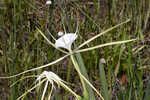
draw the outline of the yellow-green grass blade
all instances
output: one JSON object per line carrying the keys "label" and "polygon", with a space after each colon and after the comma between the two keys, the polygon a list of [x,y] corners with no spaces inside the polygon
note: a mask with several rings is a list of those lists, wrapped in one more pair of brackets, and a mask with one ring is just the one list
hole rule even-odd
{"label": "yellow-green grass blade", "polygon": [[105,100],[110,100],[110,96],[108,91],[108,87],[105,74],[104,68],[102,63],[101,62],[100,60],[99,63],[99,68],[100,72],[99,76],[100,74],[100,79],[102,86],[102,92],[104,99]]}
{"label": "yellow-green grass blade", "polygon": [[34,78],[39,76],[37,75],[29,75],[31,76],[26,76],[18,80],[10,85],[10,87],[11,87],[17,84],[18,82],[28,78]]}
{"label": "yellow-green grass blade", "polygon": [[55,44],[54,44],[50,41],[49,40],[43,33],[40,29],[37,28],[38,32],[42,35],[47,42],[56,49],[66,54],[69,54],[67,52],[61,49],[56,47]]}
{"label": "yellow-green grass blade", "polygon": [[102,32],[99,34],[91,38],[80,45],[74,50],[76,50],[82,47],[95,39],[108,32],[120,26],[121,25],[126,23],[130,21],[130,19],[126,20],[126,21],[112,27],[108,29],[103,32]]}
{"label": "yellow-green grass blade", "polygon": [[[83,93],[84,97],[87,97],[88,99],[88,94],[85,81],[84,80],[81,76],[80,74],[79,75],[82,85],[83,89]],[[77,72],[79,73],[81,73],[79,66],[74,55],[71,55],[71,59],[74,66]]]}
{"label": "yellow-green grass blade", "polygon": [[[86,68],[83,61],[82,57],[80,53],[76,53],[78,54],[75,54],[76,59],[79,65],[79,68],[81,72],[81,74],[85,76],[85,79],[86,77],[88,80],[88,76]],[[85,83],[88,93],[89,99],[91,100],[95,100],[95,96],[93,91],[91,87],[86,83],[86,85]]]}
{"label": "yellow-green grass blade", "polygon": [[148,82],[146,86],[147,86],[145,92],[144,100],[149,100],[150,98],[150,75],[149,78]]}
{"label": "yellow-green grass blade", "polygon": [[70,54],[66,55],[52,62],[45,65],[43,65],[39,67],[30,69],[31,70],[27,70],[18,74],[6,77],[0,77],[0,79],[6,79],[16,77],[20,75],[25,74],[25,73],[37,70],[47,67],[51,65],[53,65],[64,59],[68,56],[70,56],[68,55]]}
{"label": "yellow-green grass blade", "polygon": [[124,50],[125,50],[125,46],[124,45],[120,47],[120,51],[118,61],[116,62],[118,62],[115,69],[114,73],[117,78],[118,72],[119,74],[120,64],[120,60]]}
{"label": "yellow-green grass blade", "polygon": [[81,100],[81,97],[78,95],[65,84],[63,82],[59,81],[59,84],[71,93],[79,100]]}
{"label": "yellow-green grass blade", "polygon": [[113,45],[121,44],[131,42],[137,40],[135,39],[130,39],[132,40],[119,41],[107,43],[99,45],[92,47],[84,49],[74,51],[74,53],[76,53],[88,51],[92,50],[103,47]]}
{"label": "yellow-green grass blade", "polygon": [[19,97],[16,99],[19,100],[23,97],[28,93],[34,89],[39,86],[47,80],[45,79],[44,79],[36,85],[30,89],[28,90],[23,94]]}
{"label": "yellow-green grass blade", "polygon": [[[100,92],[87,80],[81,73],[77,63],[73,55],[71,55],[71,58],[75,68],[79,75],[82,83],[83,83],[83,87],[85,88],[84,90],[86,90],[85,85],[84,81],[98,94],[102,100],[104,100],[104,99]],[[87,92],[88,91],[86,91],[86,92]]]}

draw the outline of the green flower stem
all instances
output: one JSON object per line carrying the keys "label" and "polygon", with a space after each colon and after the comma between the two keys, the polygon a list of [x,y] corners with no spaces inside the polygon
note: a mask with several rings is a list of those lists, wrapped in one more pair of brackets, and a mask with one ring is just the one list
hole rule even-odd
{"label": "green flower stem", "polygon": [[121,44],[131,42],[136,40],[138,39],[133,39],[129,40],[119,41],[107,43],[99,45],[92,47],[87,48],[85,49],[75,50],[74,53],[78,53],[92,50],[99,48],[101,48],[107,46]]}
{"label": "green flower stem", "polygon": [[60,81],[59,80],[60,85],[66,89],[70,92],[79,100],[81,100],[81,97],[78,95],[73,91],[66,85],[62,82]]}
{"label": "green flower stem", "polygon": [[88,94],[85,83],[81,75],[81,74],[78,63],[77,62],[73,54],[72,55],[72,51],[70,56],[71,56],[72,63],[73,63],[75,68],[78,73],[83,87],[84,92],[85,93],[83,94],[88,96]]}
{"label": "green flower stem", "polygon": [[104,34],[122,25],[123,24],[124,24],[130,21],[130,19],[129,19],[125,21],[112,27],[108,29],[103,32],[102,32],[99,34],[98,34],[95,36],[86,41],[76,48],[75,50],[77,50],[87,44],[99,37]]}
{"label": "green flower stem", "polygon": [[79,66],[74,56],[72,51],[69,53],[71,53],[70,57],[71,56],[72,63],[73,61],[74,66],[80,77],[82,85],[83,85],[83,88],[85,91],[84,90],[85,94],[86,96],[88,94],[86,89],[84,81],[86,81],[93,89],[101,98],[103,100],[104,100],[103,96],[99,93],[95,87],[83,76],[80,71]]}

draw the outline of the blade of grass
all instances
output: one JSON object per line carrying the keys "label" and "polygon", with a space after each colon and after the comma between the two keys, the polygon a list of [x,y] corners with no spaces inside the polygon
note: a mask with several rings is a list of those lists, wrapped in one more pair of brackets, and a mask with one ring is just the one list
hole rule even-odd
{"label": "blade of grass", "polygon": [[[83,58],[82,58],[80,53],[76,53],[78,54],[75,54],[75,56],[79,65],[79,69],[80,67],[81,74],[85,76],[85,78],[89,79],[88,76],[86,68],[83,62]],[[89,96],[89,99],[91,100],[95,100],[95,96],[93,91],[91,87],[90,89],[90,87],[87,83],[86,86]]]}
{"label": "blade of grass", "polygon": [[98,27],[100,27],[100,25],[95,22],[96,21],[92,19],[94,18],[92,18],[84,11],[83,11],[79,5],[80,4],[78,4],[75,2],[70,4],[72,4],[72,5],[77,7],[80,11],[82,13],[84,13],[82,14],[88,18],[86,19],[89,19],[92,23],[93,21],[93,25],[94,24]]}
{"label": "blade of grass", "polygon": [[81,100],[81,97],[78,95],[67,86],[67,85],[60,81],[59,83],[60,83],[62,87],[63,87],[70,92],[79,100]]}
{"label": "blade of grass", "polygon": [[92,47],[84,49],[74,51],[74,53],[76,53],[88,51],[92,50],[103,47],[113,45],[126,43],[131,42],[136,40],[137,39],[132,39],[130,40],[120,41],[107,43],[99,45]]}
{"label": "blade of grass", "polygon": [[147,87],[145,91],[145,93],[144,100],[149,100],[150,98],[150,75],[149,78],[147,85],[146,84]]}
{"label": "blade of grass", "polygon": [[55,64],[60,61],[64,59],[68,56],[70,56],[68,55],[70,54],[66,55],[52,62],[42,66],[28,70],[25,71],[18,74],[6,77],[0,77],[0,79],[4,79],[16,77],[18,76],[26,73],[29,72],[41,69],[42,68],[44,68],[51,65]]}
{"label": "blade of grass", "polygon": [[55,44],[54,44],[50,41],[48,39],[43,33],[40,29],[37,28],[38,32],[42,35],[47,42],[56,49],[66,54],[69,54],[67,52],[61,49],[56,47]]}
{"label": "blade of grass", "polygon": [[123,46],[121,46],[119,56],[118,62],[116,66],[115,71],[114,73],[116,77],[117,77],[120,67],[120,60],[124,50],[125,50],[125,47]]}
{"label": "blade of grass", "polygon": [[28,78],[30,78],[39,77],[36,75],[29,75],[31,76],[26,76],[18,80],[10,85],[10,87],[11,87],[18,83],[18,82]]}
{"label": "blade of grass", "polygon": [[86,90],[84,81],[86,81],[87,84],[99,95],[102,100],[104,100],[103,96],[102,96],[100,92],[99,94],[99,91],[86,79],[81,73],[77,62],[74,56],[75,55],[71,55],[71,58],[75,68],[79,75],[81,80],[82,83],[83,81],[83,85]]}
{"label": "blade of grass", "polygon": [[104,98],[104,100],[110,100],[109,92],[108,91],[108,87],[106,79],[105,72],[103,67],[103,63],[102,65],[101,61],[99,61],[99,65],[100,75],[100,80],[102,84],[103,91],[102,91]]}
{"label": "blade of grass", "polygon": [[131,60],[132,55],[130,54],[132,53],[131,50],[131,46],[132,45],[128,44],[128,57],[127,61],[128,71],[127,69],[129,80],[129,87],[130,85],[128,95],[128,100],[132,100],[133,98],[133,96],[132,95],[136,92],[134,91],[133,93],[133,88],[134,90],[133,85],[134,82],[133,77],[133,68]]}
{"label": "blade of grass", "polygon": [[103,32],[102,32],[99,34],[86,41],[79,46],[74,50],[76,50],[82,47],[95,39],[108,32],[120,26],[121,25],[126,23],[130,21],[130,19],[126,20],[126,21],[119,24],[108,29]]}
{"label": "blade of grass", "polygon": [[[69,82],[70,80],[71,73],[72,65],[71,59],[69,59],[69,61],[67,73],[67,80],[65,81]],[[64,100],[68,100],[68,94],[67,96],[68,92],[67,90],[65,94]]]}
{"label": "blade of grass", "polygon": [[28,93],[34,89],[39,86],[44,82],[47,80],[45,79],[44,79],[36,85],[30,89],[28,90],[23,94],[19,97],[16,99],[19,100],[23,97]]}
{"label": "blade of grass", "polygon": [[[78,64],[76,59],[74,55],[71,55],[71,59],[74,66],[79,75],[81,81],[83,89],[83,95],[85,100],[87,100],[89,98],[86,86],[86,84],[83,78],[82,79],[82,75],[80,75],[82,73],[80,69],[79,64]],[[84,77],[84,76],[83,75],[83,77]]]}

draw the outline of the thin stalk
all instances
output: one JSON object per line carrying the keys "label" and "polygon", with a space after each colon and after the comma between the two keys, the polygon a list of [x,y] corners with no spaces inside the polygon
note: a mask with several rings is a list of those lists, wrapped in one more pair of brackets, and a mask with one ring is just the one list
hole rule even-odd
{"label": "thin stalk", "polygon": [[76,48],[75,50],[77,50],[87,44],[96,39],[102,35],[120,26],[121,25],[126,23],[130,21],[130,19],[126,20],[126,21],[116,25],[108,29],[103,32],[102,32],[95,36],[86,41]]}
{"label": "thin stalk", "polygon": [[[71,55],[71,59],[73,63],[75,68],[79,75],[82,83],[82,80],[84,83],[84,80],[91,86],[96,93],[100,96],[102,100],[104,100],[104,98],[102,96],[92,84],[81,74],[77,61],[76,61],[74,56],[72,52]],[[85,87],[85,82],[83,85],[84,89]],[[87,90],[86,89],[86,91],[87,91]]]}
{"label": "thin stalk", "polygon": [[66,85],[62,82],[61,81],[59,82],[61,85],[62,86],[70,92],[79,100],[81,100],[81,97],[78,95],[73,91]]}
{"label": "thin stalk", "polygon": [[87,91],[85,85],[84,80],[91,86],[102,99],[103,100],[104,100],[102,96],[95,88],[86,78],[82,75],[80,71],[79,66],[72,52],[71,57],[71,59],[75,67],[75,68],[79,75],[80,76],[81,82],[84,82],[82,84],[84,89],[86,90],[85,93],[87,93]]}
{"label": "thin stalk", "polygon": [[85,48],[87,49],[82,49],[74,51],[76,53],[88,51],[92,50],[103,47],[113,45],[126,43],[131,42],[137,40],[135,39],[130,39],[132,40],[119,41],[107,43],[99,45],[93,47]]}
{"label": "thin stalk", "polygon": [[100,61],[99,63],[99,67],[100,75],[99,73],[100,77],[100,78],[103,90],[102,92],[105,99],[106,100],[110,100],[110,96],[108,91],[108,87],[107,83],[106,76],[103,65]]}
{"label": "thin stalk", "polygon": [[61,49],[56,47],[55,44],[54,44],[50,41],[48,39],[43,33],[40,29],[37,28],[38,32],[42,35],[47,42],[56,49],[63,53],[68,54],[67,52]]}
{"label": "thin stalk", "polygon": [[45,94],[48,86],[48,82],[50,81],[47,80],[44,88],[41,100],[44,100]]}
{"label": "thin stalk", "polygon": [[38,77],[38,75],[29,75],[31,76],[26,76],[18,80],[9,86],[11,87],[15,85],[19,82],[25,79],[30,78]]}
{"label": "thin stalk", "polygon": [[[75,68],[79,74],[80,72],[81,74],[79,67],[79,66],[73,54],[71,56],[72,63],[73,63]],[[83,79],[80,74],[79,75],[83,88],[84,92],[84,95],[87,95],[88,94],[85,83]]]}
{"label": "thin stalk", "polygon": [[[79,66],[81,74],[84,75],[85,78],[89,80],[88,77],[88,75],[85,64],[84,65],[83,59],[80,53],[78,53],[74,55]],[[86,87],[88,92],[88,97],[87,97],[83,99],[92,100],[96,100],[93,89],[86,83]]]}
{"label": "thin stalk", "polygon": [[32,91],[34,89],[40,85],[47,80],[45,79],[44,79],[36,85],[30,89],[28,90],[18,98],[16,99],[19,100],[23,97],[28,93]]}
{"label": "thin stalk", "polygon": [[29,70],[23,71],[25,72],[18,73],[18,74],[6,77],[0,77],[0,79],[4,79],[13,78],[26,73],[29,72],[41,69],[49,66],[55,64],[60,61],[64,59],[68,56],[70,56],[68,55],[70,54],[66,55],[52,62],[42,66],[35,68],[33,68]]}
{"label": "thin stalk", "polygon": [[49,95],[48,100],[50,100],[51,96],[54,86],[53,81],[52,84],[51,89]]}

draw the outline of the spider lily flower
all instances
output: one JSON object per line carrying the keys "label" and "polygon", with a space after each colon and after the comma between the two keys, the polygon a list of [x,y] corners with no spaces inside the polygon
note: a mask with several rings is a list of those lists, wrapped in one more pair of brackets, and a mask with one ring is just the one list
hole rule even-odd
{"label": "spider lily flower", "polygon": [[44,100],[44,98],[48,85],[49,81],[50,82],[52,86],[51,89],[49,96],[49,99],[47,100],[50,100],[51,94],[54,87],[54,82],[56,82],[58,86],[59,86],[61,82],[64,82],[59,76],[54,73],[49,71],[48,73],[48,71],[44,71],[37,79],[37,82],[38,80],[40,84],[40,82],[44,77],[46,80],[45,88],[44,88],[41,100]]}
{"label": "spider lily flower", "polygon": [[61,86],[67,90],[74,95],[77,99],[77,100],[81,100],[81,97],[78,95],[68,87],[65,83],[68,83],[64,81],[59,77],[59,76],[54,73],[50,71],[44,71],[43,73],[39,75],[39,77],[35,80],[38,81],[39,81],[39,83],[35,85],[35,86],[28,90],[23,94],[19,97],[16,99],[19,100],[23,97],[28,93],[32,91],[34,89],[38,87],[43,83],[46,82],[45,86],[43,90],[43,94],[42,95],[41,100],[45,100],[44,99],[48,86],[50,82],[51,85],[51,90],[48,92],[50,92],[48,98],[48,100],[50,100],[52,92],[55,87],[54,86],[54,82],[57,83],[58,86]]}
{"label": "spider lily flower", "polygon": [[64,48],[70,51],[71,51],[71,47],[72,43],[76,40],[77,36],[78,28],[78,23],[77,25],[76,32],[74,33],[67,33],[64,25],[64,29],[65,33],[63,36],[63,32],[59,32],[58,34],[59,36],[62,35],[59,39],[55,40],[55,45],[58,49],[58,47]]}
{"label": "spider lily flower", "polygon": [[63,36],[56,40],[55,45],[57,47],[61,47],[66,49],[70,51],[71,49],[71,47],[72,43],[76,40],[77,36],[77,34],[75,33],[68,33],[64,35]]}
{"label": "spider lily flower", "polygon": [[48,71],[44,71],[37,79],[39,82],[42,78],[46,78],[50,83],[53,83],[54,80],[58,85],[58,82],[63,81],[64,82],[59,76],[54,73],[49,71],[48,73]]}
{"label": "spider lily flower", "polygon": [[48,71],[44,71],[37,79],[37,81],[39,81],[40,83],[41,79],[46,78],[47,81],[46,82],[42,97],[42,99],[40,100],[44,100],[44,97],[47,89],[48,83],[49,81],[51,83],[52,87],[52,88],[49,95],[49,99],[47,100],[50,100],[51,94],[54,87],[53,81],[54,82],[56,82],[58,86],[60,85],[66,89],[74,95],[77,99],[78,100],[80,100],[82,98],[74,92],[66,85],[63,83],[67,83],[66,82],[62,80],[59,76],[54,73],[49,71],[48,73]]}

